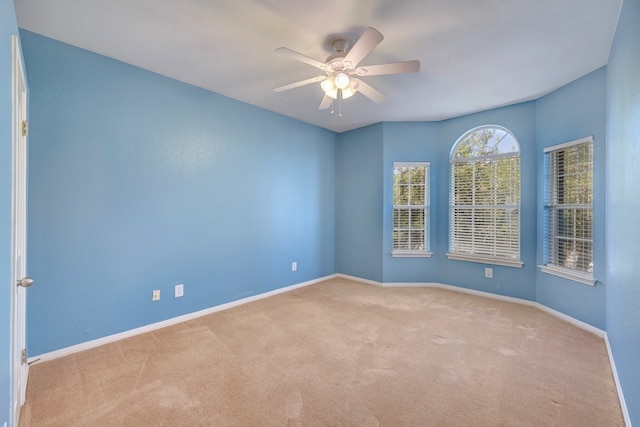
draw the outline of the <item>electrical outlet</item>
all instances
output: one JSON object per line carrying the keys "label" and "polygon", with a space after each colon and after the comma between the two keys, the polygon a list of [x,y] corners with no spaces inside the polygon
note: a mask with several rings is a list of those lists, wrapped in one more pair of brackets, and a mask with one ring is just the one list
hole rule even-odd
{"label": "electrical outlet", "polygon": [[493,269],[491,268],[485,268],[485,278],[493,278]]}
{"label": "electrical outlet", "polygon": [[159,301],[160,299],[160,290],[153,290],[152,295],[152,301]]}
{"label": "electrical outlet", "polygon": [[296,270],[297,272],[297,261],[296,263],[295,261],[291,263],[291,271],[295,272]]}
{"label": "electrical outlet", "polygon": [[184,294],[184,284],[176,284],[174,288],[174,296],[175,298],[182,297]]}

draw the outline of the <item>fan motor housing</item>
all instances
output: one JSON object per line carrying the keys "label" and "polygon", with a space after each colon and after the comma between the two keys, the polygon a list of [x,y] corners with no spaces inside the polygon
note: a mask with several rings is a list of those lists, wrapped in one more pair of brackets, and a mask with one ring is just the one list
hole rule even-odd
{"label": "fan motor housing", "polygon": [[333,71],[338,71],[346,68],[342,62],[347,52],[352,45],[351,40],[343,36],[332,36],[327,39],[326,45],[329,50],[336,51],[326,59],[325,64],[330,65]]}
{"label": "fan motor housing", "polygon": [[345,70],[347,70],[347,68],[343,61],[345,56],[344,53],[336,53],[336,54],[329,56],[325,62],[328,66],[328,72],[330,71],[334,73]]}

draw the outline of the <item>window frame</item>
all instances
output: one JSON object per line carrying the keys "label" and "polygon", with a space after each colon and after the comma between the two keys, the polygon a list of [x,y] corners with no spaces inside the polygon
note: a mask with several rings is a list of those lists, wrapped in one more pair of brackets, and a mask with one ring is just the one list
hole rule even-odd
{"label": "window frame", "polygon": [[[430,250],[430,174],[430,162],[424,162],[393,162],[393,166],[392,205],[392,257],[431,257],[432,253]],[[401,230],[412,232],[411,224],[408,229],[396,227],[395,220],[397,210],[409,210],[411,209],[423,209],[424,221],[424,250],[396,249],[395,232]],[[416,205],[411,204],[407,205],[395,205],[396,180],[395,182],[396,171],[400,168],[411,168],[413,167],[424,167],[425,171],[424,176],[424,204]]]}
{"label": "window frame", "polygon": [[[545,181],[544,208],[544,229],[543,241],[544,245],[543,264],[539,266],[542,272],[550,274],[591,286],[595,286],[597,282],[594,278],[594,226],[595,222],[593,217],[594,213],[594,158],[593,135],[583,138],[544,148]],[[554,244],[560,240],[556,229],[558,226],[554,219],[556,217],[555,213],[563,209],[589,209],[592,217],[589,232],[591,251],[590,256],[592,268],[591,272],[556,264],[558,248]],[[551,157],[554,153],[573,147],[586,144],[590,145],[590,173],[591,177],[590,186],[590,203],[564,204],[552,199],[558,199],[562,196],[557,196],[556,185],[557,176],[552,174]],[[574,237],[574,241],[585,241],[584,238]]]}
{"label": "window frame", "polygon": [[[453,145],[450,155],[449,221],[449,250],[446,256],[450,259],[520,268],[524,265],[521,258],[521,171],[521,156],[520,143],[513,132],[503,126],[495,125],[483,125],[471,129],[464,133]],[[456,203],[456,183],[455,178],[456,164],[471,164],[473,171],[478,164],[489,162],[494,170],[500,165],[496,162],[508,159],[516,159],[517,191],[516,202],[509,204],[495,204],[489,205],[475,202],[478,194],[476,179],[472,180],[471,189],[472,199],[471,204],[464,204]],[[511,256],[483,254],[479,252],[455,252],[452,248],[456,246],[464,246],[456,237],[457,224],[455,215],[464,209],[468,209],[474,216],[476,211],[483,209],[489,209],[494,213],[493,218],[498,218],[502,212],[505,217],[513,215],[510,210],[517,210],[516,226],[510,228],[516,230],[516,237],[502,246],[497,234],[499,223],[495,220],[493,226],[493,239],[492,244],[497,251],[506,249],[510,245],[515,245],[516,248]],[[516,145],[516,149],[510,152],[502,152],[469,156],[460,158],[456,157],[458,150],[470,135],[486,129],[494,129],[504,132],[510,136]],[[490,179],[489,183],[496,187],[497,174]],[[475,216],[470,220],[472,229],[477,227]],[[477,233],[471,230],[471,241],[475,240]]]}

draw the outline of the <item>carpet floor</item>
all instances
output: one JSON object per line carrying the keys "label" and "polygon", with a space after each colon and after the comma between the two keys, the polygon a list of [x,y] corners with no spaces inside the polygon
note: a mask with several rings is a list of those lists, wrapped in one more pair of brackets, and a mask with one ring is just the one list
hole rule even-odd
{"label": "carpet floor", "polygon": [[383,288],[341,279],[334,279],[68,356],[32,365],[20,426],[463,426],[624,426],[604,340],[535,308],[444,289],[428,288]]}

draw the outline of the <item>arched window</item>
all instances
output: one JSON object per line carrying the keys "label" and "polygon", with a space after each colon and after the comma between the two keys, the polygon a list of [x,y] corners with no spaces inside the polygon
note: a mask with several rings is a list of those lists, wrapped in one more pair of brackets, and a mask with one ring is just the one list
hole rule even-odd
{"label": "arched window", "polygon": [[450,159],[451,169],[449,248],[448,258],[457,259],[518,267],[522,266],[520,259],[520,147],[514,135],[506,128],[491,125],[474,128],[462,135],[453,146]]}

